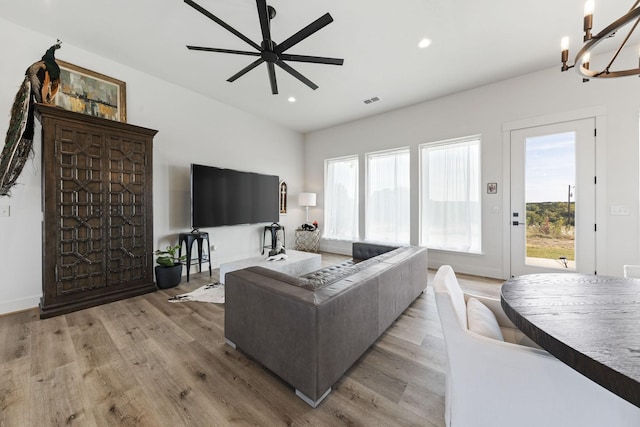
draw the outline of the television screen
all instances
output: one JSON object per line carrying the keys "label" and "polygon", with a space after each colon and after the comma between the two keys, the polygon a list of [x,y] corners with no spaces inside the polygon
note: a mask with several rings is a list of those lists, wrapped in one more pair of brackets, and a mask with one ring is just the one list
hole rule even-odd
{"label": "television screen", "polygon": [[249,172],[245,172],[202,165],[191,164],[191,227],[196,228],[213,227],[226,225],[247,224],[269,222],[277,222],[279,218],[278,195],[279,177]]}

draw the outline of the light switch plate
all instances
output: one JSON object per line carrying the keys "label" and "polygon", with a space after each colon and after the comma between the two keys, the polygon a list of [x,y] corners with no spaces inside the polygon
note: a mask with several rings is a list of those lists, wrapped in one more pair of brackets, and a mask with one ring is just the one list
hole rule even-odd
{"label": "light switch plate", "polygon": [[610,205],[610,215],[615,216],[626,216],[630,215],[630,210],[628,207],[624,206],[616,206],[612,205],[611,207]]}
{"label": "light switch plate", "polygon": [[10,206],[6,205],[4,206],[0,206],[0,217],[9,217],[10,215]]}

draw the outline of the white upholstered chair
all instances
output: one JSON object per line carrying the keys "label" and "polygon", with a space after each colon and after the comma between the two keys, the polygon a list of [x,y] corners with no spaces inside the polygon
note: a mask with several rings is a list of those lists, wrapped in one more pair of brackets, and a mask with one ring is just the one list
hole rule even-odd
{"label": "white upholstered chair", "polygon": [[[495,319],[461,290],[451,266],[443,266],[438,270],[433,283],[438,311],[445,339],[448,362],[445,408],[446,425],[452,427],[499,427],[503,426],[534,427],[572,426],[589,427],[615,426],[620,427],[640,426],[640,409],[600,386],[561,362],[544,350],[514,342],[529,343],[507,318],[501,308],[499,299],[475,297],[495,314]],[[498,336],[493,339],[471,331],[470,327],[486,335]],[[474,323],[468,326],[467,306],[469,306],[469,322]]]}

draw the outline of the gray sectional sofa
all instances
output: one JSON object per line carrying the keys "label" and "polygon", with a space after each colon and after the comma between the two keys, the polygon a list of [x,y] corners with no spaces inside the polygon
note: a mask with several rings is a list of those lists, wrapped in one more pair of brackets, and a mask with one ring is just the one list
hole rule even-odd
{"label": "gray sectional sofa", "polygon": [[314,408],[330,393],[333,384],[343,375],[393,322],[427,287],[427,248],[410,246],[394,247],[359,242],[353,244],[353,260],[325,268],[301,277],[296,277],[260,267],[251,267],[226,274],[225,295],[225,338],[228,344],[243,351],[294,387],[297,395]]}

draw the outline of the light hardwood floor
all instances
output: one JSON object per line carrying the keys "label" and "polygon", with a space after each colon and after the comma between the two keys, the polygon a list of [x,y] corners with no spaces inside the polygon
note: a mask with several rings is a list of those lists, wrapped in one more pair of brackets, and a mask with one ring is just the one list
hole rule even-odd
{"label": "light hardwood floor", "polygon": [[[187,292],[217,279],[216,269],[212,279],[205,273],[192,275],[188,284],[185,278],[179,287],[128,299],[40,321],[36,309],[0,317],[0,426],[204,426],[245,425],[268,426],[290,425],[329,426],[341,425],[360,426],[443,426],[446,354],[431,285],[335,385],[333,391],[318,408],[312,409],[295,396],[292,388],[247,357],[224,344],[224,306],[197,302],[170,303],[166,300],[175,294]],[[498,295],[500,281],[460,275],[461,285],[470,291]],[[323,254],[323,265],[347,258],[340,255]],[[429,271],[429,284],[435,272]]]}

